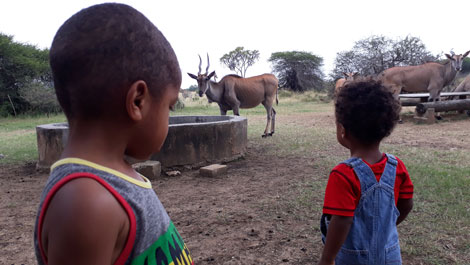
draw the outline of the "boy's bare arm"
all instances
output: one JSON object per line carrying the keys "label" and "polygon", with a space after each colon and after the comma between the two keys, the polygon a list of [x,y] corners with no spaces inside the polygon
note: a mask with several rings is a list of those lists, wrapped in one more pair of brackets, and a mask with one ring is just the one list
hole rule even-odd
{"label": "boy's bare arm", "polygon": [[399,197],[397,204],[397,209],[399,210],[400,214],[400,215],[398,218],[396,223],[397,225],[403,221],[407,216],[412,209],[413,207],[413,199],[400,199]]}
{"label": "boy's bare arm", "polygon": [[127,215],[121,206],[116,200],[103,186],[91,179],[80,178],[72,181],[64,185],[54,196],[46,213],[43,226],[41,239],[48,261],[48,265],[65,264],[85,264],[89,265],[100,264],[112,264],[120,254],[126,241],[129,228],[129,223]]}
{"label": "boy's bare arm", "polygon": [[349,217],[343,216],[332,215],[330,223],[328,227],[326,242],[323,250],[319,265],[328,264],[334,264],[334,260],[338,252],[346,239],[349,232],[350,227],[353,221],[353,217]]}

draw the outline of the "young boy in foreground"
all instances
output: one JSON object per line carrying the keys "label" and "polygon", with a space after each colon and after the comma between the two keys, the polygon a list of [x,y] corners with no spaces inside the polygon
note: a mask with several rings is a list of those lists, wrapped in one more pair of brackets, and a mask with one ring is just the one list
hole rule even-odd
{"label": "young boy in foreground", "polygon": [[169,111],[177,101],[181,78],[180,68],[174,51],[160,31],[142,14],[129,6],[120,4],[103,4],[87,8],[72,16],[60,27],[53,41],[50,52],[50,60],[57,97],[69,123],[68,142],[60,160],[51,167],[51,173],[42,195],[36,224],[34,240],[38,264],[100,264],[193,264],[189,252],[147,179],[137,173],[124,159],[125,155],[140,159],[146,159],[153,153],[159,151],[167,135]]}
{"label": "young boy in foreground", "polygon": [[399,118],[400,104],[378,81],[356,81],[345,86],[338,95],[335,105],[335,110],[337,130],[337,139],[340,144],[350,150],[351,158],[337,165],[331,172],[326,189],[321,224],[322,236],[325,244],[319,264],[369,264],[373,265],[386,264],[402,264],[397,229],[397,225],[404,220],[412,208],[413,185],[402,161],[392,155],[383,153],[379,149],[381,141],[391,133]]}

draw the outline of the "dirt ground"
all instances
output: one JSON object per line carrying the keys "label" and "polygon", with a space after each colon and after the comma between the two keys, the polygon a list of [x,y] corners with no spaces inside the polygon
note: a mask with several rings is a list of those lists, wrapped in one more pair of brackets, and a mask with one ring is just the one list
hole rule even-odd
{"label": "dirt ground", "polygon": [[[309,218],[299,218],[289,202],[297,200],[299,195],[295,191],[299,184],[314,181],[321,183],[320,187],[313,187],[321,199],[329,172],[315,164],[315,157],[288,155],[277,156],[269,152],[265,144],[261,144],[257,141],[250,141],[245,158],[228,164],[229,170],[227,175],[216,178],[201,178],[196,170],[187,170],[177,177],[165,177],[157,181],[153,181],[153,186],[189,248],[196,264],[314,264],[318,259],[322,247],[320,239],[318,226],[321,207]],[[23,165],[0,166],[0,264],[36,264],[32,243],[33,229],[39,196],[48,175],[36,172],[34,162]],[[431,125],[417,125],[405,117],[405,123],[399,125],[386,143],[407,146],[425,146],[447,149],[453,148],[470,150],[470,142],[467,138],[470,130],[470,121],[466,118],[460,118],[450,122],[446,121]],[[289,116],[278,115],[278,123],[307,124],[304,126],[320,126],[331,129],[334,124],[330,113],[305,113],[294,119]],[[333,151],[345,153],[338,144],[327,150],[318,150],[315,155],[329,154]],[[453,138],[446,137],[446,132],[452,132]],[[404,260],[413,259],[405,256]]]}

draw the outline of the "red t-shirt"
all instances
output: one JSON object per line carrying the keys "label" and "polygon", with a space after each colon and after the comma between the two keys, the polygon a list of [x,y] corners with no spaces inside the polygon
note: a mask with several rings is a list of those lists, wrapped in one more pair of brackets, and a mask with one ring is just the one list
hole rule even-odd
{"label": "red t-shirt", "polygon": [[[331,171],[326,188],[323,210],[323,214],[327,214],[343,216],[354,216],[354,212],[361,197],[361,187],[360,182],[353,169],[345,164],[339,164]],[[402,161],[397,158],[398,163],[396,170],[396,176],[394,188],[395,200],[397,204],[398,198],[407,199],[411,199],[413,196],[413,184],[406,168]],[[387,158],[384,154],[382,159],[379,162],[372,165],[364,161],[372,170],[378,182],[385,168]]]}

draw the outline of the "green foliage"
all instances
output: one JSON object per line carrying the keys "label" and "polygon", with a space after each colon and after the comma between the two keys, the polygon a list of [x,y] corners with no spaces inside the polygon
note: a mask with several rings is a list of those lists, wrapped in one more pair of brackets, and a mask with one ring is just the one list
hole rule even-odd
{"label": "green foliage", "polygon": [[309,52],[291,51],[286,52],[276,52],[271,54],[273,55],[267,60],[273,64],[273,70],[278,76],[280,86],[284,88],[299,92],[313,89],[319,91],[323,90],[323,79],[324,75],[321,69],[323,62],[323,58],[315,55]]}
{"label": "green foliage", "polygon": [[462,66],[461,73],[465,73],[466,74],[470,73],[470,58],[466,57],[466,59],[465,57],[462,63]]}
{"label": "green foliage", "polygon": [[198,89],[199,89],[197,85],[191,85],[185,90],[192,91],[198,91]]}
{"label": "green foliage", "polygon": [[402,39],[393,40],[384,36],[378,36],[374,35],[367,38],[357,41],[351,50],[337,53],[335,61],[335,67],[331,76],[333,80],[342,77],[342,72],[358,72],[362,75],[376,75],[380,73],[384,70],[395,66],[416,65],[431,61],[435,61],[440,57],[437,55],[432,55],[426,48],[420,39],[416,37],[408,36]]}
{"label": "green foliage", "polygon": [[220,58],[220,62],[231,70],[236,72],[239,76],[245,77],[247,69],[255,63],[259,58],[260,54],[258,50],[244,50],[244,47],[238,47],[224,55]]}
{"label": "green foliage", "polygon": [[13,37],[0,33],[0,116],[11,115],[18,113],[22,113],[31,109],[31,104],[25,98],[21,96],[20,89],[23,88],[31,87],[31,83],[43,82],[44,85],[48,85],[52,82],[52,77],[49,65],[49,49],[39,49],[33,45],[18,43],[13,41]]}
{"label": "green foliage", "polygon": [[20,96],[29,103],[29,112],[34,113],[60,113],[61,109],[56,97],[55,91],[51,84],[48,84],[42,81],[37,80],[33,80],[28,82],[23,86],[19,88]]}

